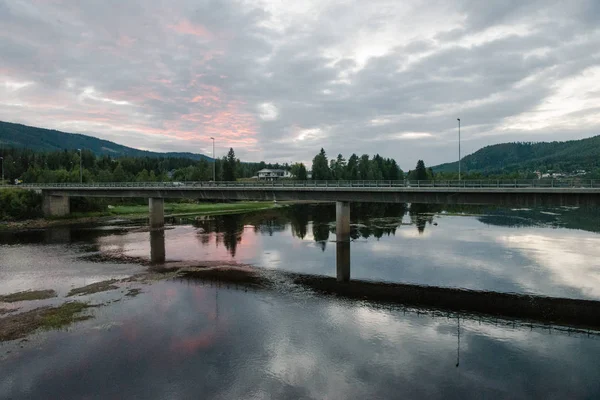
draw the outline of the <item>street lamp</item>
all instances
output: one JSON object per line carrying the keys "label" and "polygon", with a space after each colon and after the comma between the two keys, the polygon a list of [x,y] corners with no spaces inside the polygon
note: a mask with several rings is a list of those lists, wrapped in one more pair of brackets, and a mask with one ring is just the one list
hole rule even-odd
{"label": "street lamp", "polygon": [[459,172],[458,176],[459,182],[461,179],[461,146],[460,123],[461,122],[460,118],[457,118],[458,124],[458,160]]}
{"label": "street lamp", "polygon": [[211,140],[212,138],[213,144],[213,149],[212,153],[213,163],[213,182],[216,182],[216,168],[215,149],[215,141],[214,137],[210,137]]}
{"label": "street lamp", "polygon": [[79,153],[80,157],[80,183],[82,183],[82,151],[81,149],[77,149]]}

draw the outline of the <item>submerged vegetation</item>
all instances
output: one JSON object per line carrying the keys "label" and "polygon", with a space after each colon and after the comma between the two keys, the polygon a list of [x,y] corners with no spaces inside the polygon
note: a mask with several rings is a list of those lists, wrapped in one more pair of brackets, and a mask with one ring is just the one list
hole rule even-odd
{"label": "submerged vegetation", "polygon": [[10,303],[23,301],[40,300],[47,299],[57,297],[57,293],[53,290],[37,290],[35,291],[32,290],[28,291],[24,291],[6,295],[0,295],[0,302]]}
{"label": "submerged vegetation", "polygon": [[86,295],[107,291],[112,290],[118,289],[118,287],[113,284],[119,282],[115,278],[110,280],[95,283],[79,288],[72,289],[68,294],[67,297]]}
{"label": "submerged vegetation", "polygon": [[77,315],[91,306],[81,302],[69,302],[57,307],[45,307],[39,308],[26,312],[1,318],[0,327],[0,342],[8,341],[23,338],[39,329],[45,330],[58,329],[69,325],[75,322],[89,319],[94,317],[87,315]]}

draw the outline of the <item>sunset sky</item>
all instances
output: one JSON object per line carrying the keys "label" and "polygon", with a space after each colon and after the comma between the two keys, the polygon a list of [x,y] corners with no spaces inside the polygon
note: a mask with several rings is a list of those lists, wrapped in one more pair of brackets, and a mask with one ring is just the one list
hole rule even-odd
{"label": "sunset sky", "polygon": [[243,161],[309,162],[322,146],[330,156],[368,153],[396,158],[404,169],[412,168],[420,157],[428,166],[457,159],[457,117],[462,119],[463,155],[486,145],[509,141],[543,141],[576,139],[600,134],[600,0],[543,0],[315,1],[81,0],[0,0],[0,120],[96,136],[129,146],[156,151],[188,151],[212,154],[211,135],[216,139],[218,157],[232,147]]}

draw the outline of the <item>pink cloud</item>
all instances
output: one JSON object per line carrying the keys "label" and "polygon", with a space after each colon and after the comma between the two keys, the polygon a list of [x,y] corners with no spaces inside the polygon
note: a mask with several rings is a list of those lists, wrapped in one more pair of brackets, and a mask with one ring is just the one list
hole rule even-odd
{"label": "pink cloud", "polygon": [[213,34],[202,25],[194,24],[185,19],[174,25],[168,25],[171,29],[180,34],[192,35],[209,39],[213,39]]}
{"label": "pink cloud", "polygon": [[117,45],[120,47],[130,48],[133,44],[137,42],[137,39],[126,35],[120,35],[118,39],[117,40]]}

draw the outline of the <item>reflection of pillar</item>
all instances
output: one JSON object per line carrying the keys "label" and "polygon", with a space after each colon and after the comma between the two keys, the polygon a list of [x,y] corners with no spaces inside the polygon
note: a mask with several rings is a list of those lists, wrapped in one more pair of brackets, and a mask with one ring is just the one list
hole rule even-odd
{"label": "reflection of pillar", "polygon": [[162,228],[164,227],[164,199],[160,198],[149,198],[149,224],[151,229]]}
{"label": "reflection of pillar", "polygon": [[52,227],[45,230],[45,242],[50,244],[61,243],[71,243],[71,231],[70,227]]}
{"label": "reflection of pillar", "polygon": [[337,280],[340,282],[348,282],[350,279],[350,241],[339,242],[339,240],[336,244],[336,270]]}
{"label": "reflection of pillar", "polygon": [[60,196],[44,195],[42,207],[43,211],[45,217],[59,217],[68,215],[70,212],[70,201],[69,197],[65,196]]}
{"label": "reflection of pillar", "polygon": [[347,202],[336,202],[336,240],[337,244],[336,249],[336,264],[337,280],[341,282],[348,282],[350,279],[350,204]]}
{"label": "reflection of pillar", "polygon": [[155,265],[164,263],[166,258],[165,241],[164,230],[150,230],[150,252],[151,264]]}

